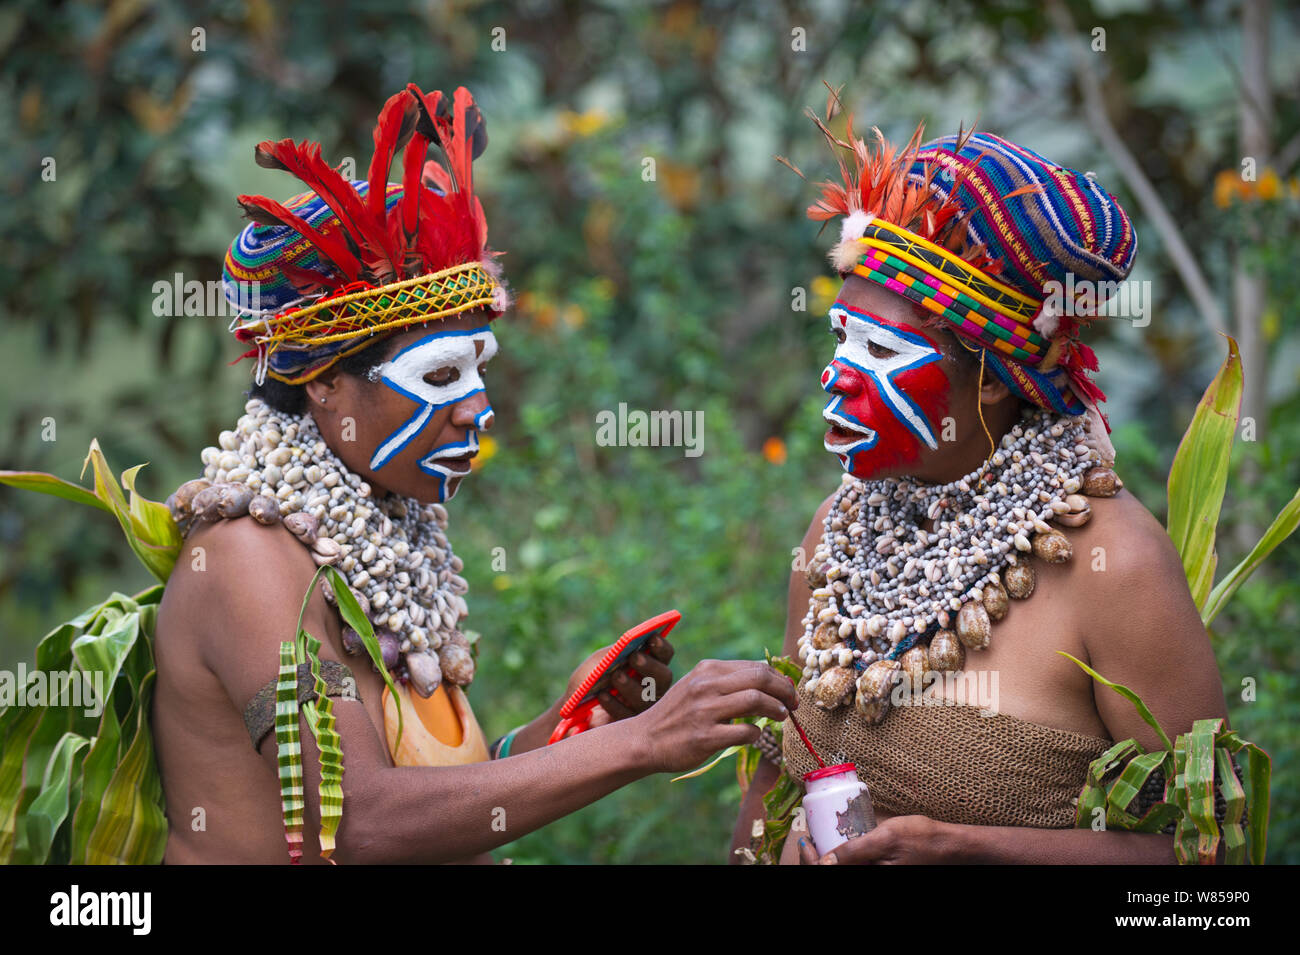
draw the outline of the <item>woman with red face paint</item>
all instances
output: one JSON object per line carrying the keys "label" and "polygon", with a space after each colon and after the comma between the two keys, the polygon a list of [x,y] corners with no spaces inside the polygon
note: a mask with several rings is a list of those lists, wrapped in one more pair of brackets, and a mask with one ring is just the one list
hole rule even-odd
{"label": "woman with red face paint", "polygon": [[[803,830],[786,841],[782,861],[808,863],[1175,862],[1171,835],[1075,828],[1075,805],[1090,763],[1118,740],[1133,737],[1149,751],[1163,744],[1130,704],[1057,652],[1063,650],[1140,694],[1170,734],[1189,731],[1194,720],[1227,715],[1215,660],[1170,537],[1116,476],[1107,423],[1096,406],[1105,397],[1085,373],[1098,365],[1079,335],[1098,317],[1094,307],[1060,293],[1121,282],[1130,270],[1137,241],[1125,212],[1093,180],[992,135],[970,134],[920,145],[920,129],[902,151],[852,140],[827,138],[846,153],[847,182],[824,184],[810,218],[843,217],[840,241],[830,256],[844,282],[828,317],[835,355],[820,377],[827,394],[825,445],[847,473],[815,515],[801,546],[809,567],[791,574],[785,653],[802,666],[800,723],[827,764],[853,762],[871,797],[876,827],[823,854]],[[782,753],[771,744],[742,805],[732,849],[741,856],[763,811],[761,797],[784,771],[796,779],[817,766],[793,733],[786,733]]]}
{"label": "woman with red face paint", "polygon": [[[563,696],[533,720],[488,745],[466,695],[479,659],[460,626],[467,613],[463,564],[448,541],[448,508],[494,418],[485,375],[498,346],[491,324],[510,304],[473,185],[472,163],[487,144],[483,120],[468,91],[426,94],[413,84],[389,99],[379,118],[368,179],[352,183],[321,159],[319,145],[288,140],[258,144],[258,164],[290,172],[310,190],[282,203],[258,195],[239,198],[252,223],[234,240],[222,284],[238,315],[233,329],[256,361],[255,386],[238,422],[202,453],[203,473],[172,495],[164,551],[180,558],[158,574],[167,580],[153,630],[131,650],[154,653],[149,674],[129,691],[154,695],[128,717],[156,753],[167,820],[158,817],[156,776],[139,762],[141,743],[120,746],[138,787],[105,800],[106,845],[89,856],[104,860],[226,863],[491,861],[487,853],[648,774],[690,769],[721,748],[755,740],[757,729],[731,721],[746,715],[784,719],[798,703],[791,683],[757,661],[706,661],[673,684],[668,643],[657,637],[616,669],[587,730],[547,746],[565,700],[593,669],[603,650],[576,669]],[[169,509],[132,499],[132,519],[158,529]],[[400,153],[401,184],[387,182]],[[110,701],[104,720],[120,717]]]}

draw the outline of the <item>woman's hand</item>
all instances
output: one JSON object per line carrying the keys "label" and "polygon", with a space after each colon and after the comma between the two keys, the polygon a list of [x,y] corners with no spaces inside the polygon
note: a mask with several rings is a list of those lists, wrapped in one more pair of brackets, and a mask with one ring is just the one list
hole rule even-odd
{"label": "woman's hand", "polygon": [[[612,677],[606,688],[598,696],[601,707],[593,711],[590,721],[591,728],[628,718],[646,710],[668,690],[673,680],[673,674],[668,665],[674,654],[673,646],[661,636],[656,635],[619,667],[611,671]],[[564,697],[565,701],[573,694],[610,648],[606,647],[590,655],[572,674]],[[629,675],[629,669],[637,672],[635,678]]]}
{"label": "woman's hand", "polygon": [[810,838],[801,838],[799,842],[800,864],[951,864],[961,862],[951,837],[952,826],[921,815],[891,816],[866,834],[852,839],[819,858]]}
{"label": "woman's hand", "polygon": [[650,772],[682,772],[693,768],[718,751],[737,744],[751,744],[759,738],[759,728],[751,723],[733,724],[732,719],[749,716],[763,716],[782,722],[798,704],[794,683],[762,662],[705,660],[698,665],[672,687],[657,705],[622,725],[637,732],[638,745],[644,746],[645,763]]}

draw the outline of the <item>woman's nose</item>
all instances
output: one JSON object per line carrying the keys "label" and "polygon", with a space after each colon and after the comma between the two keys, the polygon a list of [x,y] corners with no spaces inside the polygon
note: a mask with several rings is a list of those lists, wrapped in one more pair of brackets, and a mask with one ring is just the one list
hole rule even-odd
{"label": "woman's nose", "polygon": [[824,369],[821,378],[822,388],[829,393],[850,396],[860,393],[864,387],[861,373],[855,368],[836,359]]}
{"label": "woman's nose", "polygon": [[472,394],[452,407],[451,422],[458,427],[471,428],[478,431],[488,431],[494,422],[494,413],[489,401],[485,390]]}

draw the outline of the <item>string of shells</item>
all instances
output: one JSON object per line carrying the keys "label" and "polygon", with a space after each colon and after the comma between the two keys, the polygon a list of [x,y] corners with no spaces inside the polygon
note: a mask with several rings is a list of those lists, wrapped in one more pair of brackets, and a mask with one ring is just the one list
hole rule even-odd
{"label": "string of shells", "polygon": [[[394,495],[374,496],[370,486],[341,462],[324,441],[310,415],[283,415],[256,398],[249,400],[234,430],[221,432],[217,445],[203,450],[204,477],[184,483],[166,502],[184,535],[204,524],[247,516],[262,525],[283,527],[308,549],[317,565],[333,564],[347,580],[353,596],[373,625],[386,667],[426,698],[444,681],[467,687],[474,678],[475,662],[459,622],[468,615],[462,559],[454,555],[446,534],[448,515],[444,507]],[[345,652],[354,655],[365,654],[359,634],[345,624],[342,635]],[[336,605],[337,598],[327,581],[323,587],[327,601]]]}
{"label": "string of shells", "polygon": [[874,724],[886,718],[894,685],[906,673],[917,688],[927,671],[961,671],[967,653],[988,647],[993,623],[1006,618],[1013,600],[1029,599],[1037,582],[1032,559],[1060,564],[1072,558],[1072,545],[1060,528],[1081,528],[1092,517],[1088,497],[1112,497],[1123,484],[1086,441],[1084,417],[1060,417],[1042,409],[1028,413],[1002,438],[1001,445],[979,469],[947,485],[929,485],[907,479],[861,480],[845,474],[825,519],[823,536],[805,572],[812,594],[797,649],[804,668],[801,685],[819,707],[834,711],[853,702],[859,714]]}

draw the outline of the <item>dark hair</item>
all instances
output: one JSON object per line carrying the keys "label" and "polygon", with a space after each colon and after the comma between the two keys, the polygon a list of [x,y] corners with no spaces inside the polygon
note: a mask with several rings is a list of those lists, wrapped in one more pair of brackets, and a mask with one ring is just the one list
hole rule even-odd
{"label": "dark hair", "polygon": [[[305,411],[307,404],[305,385],[290,385],[268,376],[262,385],[254,384],[249,391],[250,397],[260,398],[272,408],[282,413],[298,415]],[[381,338],[361,350],[343,358],[334,366],[341,373],[362,377],[375,365],[385,361],[390,344],[389,338]]]}

